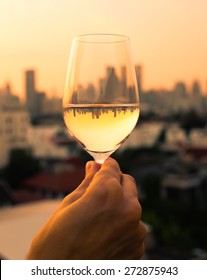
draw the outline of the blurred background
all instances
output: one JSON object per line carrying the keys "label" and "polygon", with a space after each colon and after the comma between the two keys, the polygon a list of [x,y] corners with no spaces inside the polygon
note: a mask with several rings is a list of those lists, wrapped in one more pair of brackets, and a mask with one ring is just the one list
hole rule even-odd
{"label": "blurred background", "polygon": [[[59,200],[76,188],[83,179],[85,162],[91,159],[67,133],[62,118],[62,97],[64,89],[68,58],[72,37],[85,33],[116,33],[126,35],[130,37],[140,97],[141,113],[137,126],[131,136],[113,156],[119,163],[123,172],[131,174],[136,180],[143,211],[143,221],[148,225],[149,233],[146,242],[146,259],[207,259],[207,90],[207,38],[206,34],[207,20],[207,2],[202,0],[175,0],[171,1],[157,0],[138,1],[134,0],[78,0],[74,1],[66,0],[0,0],[0,256],[12,259],[13,254],[7,255],[1,250],[6,237],[2,234],[9,211],[33,205],[49,200]],[[12,244],[14,237],[8,233],[7,242]],[[93,91],[93,87],[88,84],[87,92]],[[16,236],[17,241],[22,236]]]}

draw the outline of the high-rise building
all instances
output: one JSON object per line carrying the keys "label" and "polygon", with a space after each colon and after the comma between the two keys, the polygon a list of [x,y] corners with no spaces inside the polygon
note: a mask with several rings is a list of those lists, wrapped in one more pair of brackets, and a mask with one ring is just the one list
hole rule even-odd
{"label": "high-rise building", "polygon": [[135,68],[136,76],[138,85],[138,89],[140,96],[143,92],[142,83],[142,66],[140,65],[136,65]]}
{"label": "high-rise building", "polygon": [[194,96],[198,96],[201,95],[201,91],[199,82],[198,81],[194,81],[192,87],[192,93]]}
{"label": "high-rise building", "polygon": [[180,81],[176,83],[174,88],[173,93],[171,97],[169,105],[173,112],[179,112],[188,111],[191,107],[190,101],[186,86],[184,82]]}
{"label": "high-rise building", "polygon": [[108,66],[106,70],[107,70],[107,74],[105,88],[104,94],[100,97],[103,97],[103,100],[98,100],[101,102],[105,101],[103,102],[113,103],[115,99],[116,100],[119,100],[120,98],[120,91],[121,93],[120,86],[120,82],[115,69],[114,67]]}
{"label": "high-rise building", "polygon": [[203,105],[202,98],[200,83],[198,81],[194,81],[192,87],[192,106],[196,111],[200,113],[202,110]]}
{"label": "high-rise building", "polygon": [[12,91],[10,83],[6,83],[5,87],[3,88],[2,89],[0,93],[0,107],[6,109],[19,109],[21,106],[20,100],[18,96],[12,93]]}
{"label": "high-rise building", "polygon": [[183,82],[177,82],[175,86],[174,92],[175,94],[176,95],[180,97],[185,97],[187,96],[187,92],[185,83]]}
{"label": "high-rise building", "polygon": [[122,66],[121,71],[121,93],[124,97],[127,91],[127,71],[126,66]]}
{"label": "high-rise building", "polygon": [[35,87],[35,71],[33,70],[27,70],[26,73],[26,81],[25,87],[26,85],[26,102],[27,108],[31,117],[33,118],[37,116],[37,93]]}

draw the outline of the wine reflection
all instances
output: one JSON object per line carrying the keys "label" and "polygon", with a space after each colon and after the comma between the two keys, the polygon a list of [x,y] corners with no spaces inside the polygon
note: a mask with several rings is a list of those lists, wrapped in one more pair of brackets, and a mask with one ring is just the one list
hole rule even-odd
{"label": "wine reflection", "polygon": [[96,82],[85,85],[79,84],[76,89],[72,92],[71,97],[71,104],[86,104],[94,100],[93,104],[94,103],[99,104],[103,104],[118,103],[116,104],[125,103],[135,103],[139,101],[136,94],[136,83],[130,85],[130,81],[127,81],[127,70],[126,66],[121,66],[120,69],[116,70],[115,67],[107,66],[106,69],[106,76],[99,78]]}

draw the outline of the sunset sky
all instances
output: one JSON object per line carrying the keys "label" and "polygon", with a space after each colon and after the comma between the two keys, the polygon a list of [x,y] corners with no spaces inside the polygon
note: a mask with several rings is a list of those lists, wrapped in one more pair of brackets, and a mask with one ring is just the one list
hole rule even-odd
{"label": "sunset sky", "polygon": [[37,69],[37,90],[45,91],[50,95],[63,95],[68,58],[72,37],[85,33],[117,33],[129,36],[131,40],[131,47],[135,64],[143,64],[143,89],[156,88],[172,88],[176,81],[184,81],[190,87],[195,78],[200,81],[203,92],[207,92],[207,0],[202,0],[72,0],[0,0],[0,90],[9,80],[14,92],[24,98],[24,70],[29,69]]}

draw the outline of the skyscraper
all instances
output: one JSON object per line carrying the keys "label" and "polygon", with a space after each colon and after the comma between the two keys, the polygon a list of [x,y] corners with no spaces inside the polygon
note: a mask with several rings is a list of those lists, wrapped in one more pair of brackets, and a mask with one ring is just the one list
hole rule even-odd
{"label": "skyscraper", "polygon": [[194,81],[192,87],[192,106],[197,112],[201,112],[201,111],[203,107],[202,96],[201,92],[200,83],[198,81]]}
{"label": "skyscraper", "polygon": [[199,82],[198,81],[194,81],[192,87],[192,92],[193,96],[200,96],[201,95],[201,91]]}
{"label": "skyscraper", "polygon": [[140,65],[136,65],[135,68],[136,76],[138,85],[138,89],[140,96],[143,92],[142,83],[142,66]]}
{"label": "skyscraper", "polygon": [[34,70],[27,70],[26,73],[26,102],[27,108],[32,118],[36,117],[37,109],[37,93],[35,87],[35,74]]}

